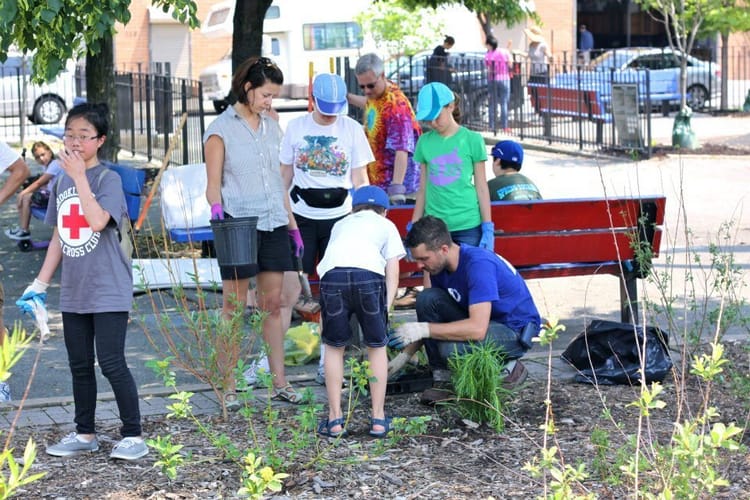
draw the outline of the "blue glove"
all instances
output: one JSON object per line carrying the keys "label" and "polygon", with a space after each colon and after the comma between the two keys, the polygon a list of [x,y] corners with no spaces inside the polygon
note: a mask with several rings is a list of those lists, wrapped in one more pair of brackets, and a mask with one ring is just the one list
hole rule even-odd
{"label": "blue glove", "polygon": [[484,248],[494,252],[494,232],[495,230],[493,222],[483,222],[481,225],[482,234],[479,245],[480,248]]}
{"label": "blue glove", "polygon": [[411,221],[409,221],[406,226],[406,228],[407,234],[411,230],[413,226],[413,222]]}
{"label": "blue glove", "polygon": [[46,291],[48,284],[36,279],[35,279],[33,283],[28,287],[25,290],[23,294],[16,302],[16,304],[22,312],[28,313],[34,316],[34,311],[32,305],[28,302],[33,301],[39,302],[46,307],[46,300],[47,296]]}

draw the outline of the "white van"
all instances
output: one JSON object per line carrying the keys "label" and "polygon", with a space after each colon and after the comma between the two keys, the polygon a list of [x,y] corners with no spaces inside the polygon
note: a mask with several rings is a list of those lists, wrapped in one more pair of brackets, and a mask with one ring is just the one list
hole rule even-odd
{"label": "white van", "polygon": [[[281,96],[294,99],[307,99],[311,63],[313,73],[330,72],[332,58],[350,57],[350,65],[354,65],[361,54],[374,50],[374,45],[366,41],[359,24],[353,20],[357,14],[368,7],[372,0],[350,0],[346,2],[323,0],[301,7],[297,0],[275,0],[266,13],[264,22],[263,55],[272,59],[280,68],[285,76]],[[203,85],[204,97],[213,101],[217,113],[226,107],[225,99],[231,88],[231,55],[227,54],[219,62],[204,68],[199,77]],[[203,24],[202,32],[208,36],[232,34],[234,2],[225,2],[214,6]]]}
{"label": "white van", "polygon": [[[76,94],[75,65],[71,63],[51,82],[40,85],[31,84],[29,80],[31,71],[32,61],[29,56],[17,55],[9,55],[6,61],[0,64],[0,115],[4,117],[18,116],[22,114],[28,116],[31,121],[37,124],[45,124],[58,123],[72,106]],[[25,103],[23,97],[25,88],[26,95]]]}

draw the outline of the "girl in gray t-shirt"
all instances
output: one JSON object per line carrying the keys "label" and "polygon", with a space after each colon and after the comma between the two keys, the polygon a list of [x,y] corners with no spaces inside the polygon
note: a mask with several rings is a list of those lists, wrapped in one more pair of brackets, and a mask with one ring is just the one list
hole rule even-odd
{"label": "girl in gray t-shirt", "polygon": [[38,276],[20,299],[28,300],[36,296],[46,299],[46,289],[57,268],[61,264],[60,297],[64,337],[72,377],[76,430],[45,450],[52,456],[65,456],[98,450],[95,423],[97,391],[94,363],[96,356],[103,375],[108,379],[115,395],[122,424],[121,433],[123,439],[114,446],[110,454],[112,458],[131,460],[145,456],[149,451],[141,436],[141,420],[137,387],[125,359],[124,348],[129,313],[132,302],[132,273],[129,256],[124,255],[119,242],[118,228],[121,218],[128,216],[120,177],[99,163],[97,152],[105,142],[109,127],[107,105],[83,103],[71,109],[66,120],[63,150],[58,154],[63,171],[61,179],[53,185],[45,221],[55,227],[46,256]]}

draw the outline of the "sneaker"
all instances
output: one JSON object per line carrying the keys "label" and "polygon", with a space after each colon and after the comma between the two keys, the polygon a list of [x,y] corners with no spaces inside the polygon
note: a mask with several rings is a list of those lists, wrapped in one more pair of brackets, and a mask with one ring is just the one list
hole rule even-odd
{"label": "sneaker", "polygon": [[86,441],[80,438],[76,432],[71,432],[56,444],[46,448],[46,453],[53,456],[61,457],[65,457],[84,452],[94,452],[99,450],[97,437],[95,437],[90,441]]}
{"label": "sneaker", "polygon": [[11,400],[11,394],[9,385],[5,382],[0,382],[0,403],[5,402],[10,402]]}
{"label": "sneaker", "polygon": [[109,458],[127,460],[135,460],[143,457],[148,454],[148,448],[143,439],[135,437],[126,437],[117,443],[113,448]]}
{"label": "sneaker", "polygon": [[[520,360],[509,362],[504,371],[505,375],[502,381],[503,388],[510,390],[515,390],[524,382],[528,376],[528,371]],[[508,366],[513,363],[512,367]]]}
{"label": "sneaker", "polygon": [[447,401],[456,397],[451,382],[445,382],[435,381],[432,388],[426,390],[421,394],[420,403],[425,405],[432,406],[438,403]]}
{"label": "sneaker", "polygon": [[14,227],[13,229],[9,229],[5,231],[6,236],[12,239],[17,240],[25,240],[30,239],[30,231],[24,230],[19,227]]}
{"label": "sneaker", "polygon": [[415,307],[417,295],[420,293],[415,287],[409,287],[402,296],[393,301],[393,305],[394,309],[410,309]]}
{"label": "sneaker", "polygon": [[270,372],[270,369],[267,356],[263,355],[262,357],[254,359],[250,364],[248,368],[244,371],[243,376],[246,382],[249,387],[253,387],[257,384],[258,380],[258,374],[261,370],[266,373]]}

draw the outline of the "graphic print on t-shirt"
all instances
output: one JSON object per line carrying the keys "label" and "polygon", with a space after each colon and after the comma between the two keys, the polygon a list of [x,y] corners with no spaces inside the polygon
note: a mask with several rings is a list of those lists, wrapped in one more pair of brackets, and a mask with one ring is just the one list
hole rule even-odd
{"label": "graphic print on t-shirt", "polygon": [[70,257],[82,257],[95,249],[99,242],[101,233],[93,231],[84,216],[79,197],[76,190],[72,187],[58,194],[57,201],[58,212],[57,217],[57,226],[63,255]]}
{"label": "graphic print on t-shirt", "polygon": [[458,149],[456,148],[448,154],[437,156],[431,159],[429,164],[428,175],[430,183],[437,186],[445,186],[451,184],[459,179],[461,175],[461,160],[458,154]]}
{"label": "graphic print on t-shirt", "polygon": [[349,165],[349,161],[345,152],[340,150],[336,144],[338,137],[328,136],[316,136],[306,135],[304,138],[306,145],[299,148],[296,152],[296,167],[312,176],[327,175],[338,177],[346,175]]}

